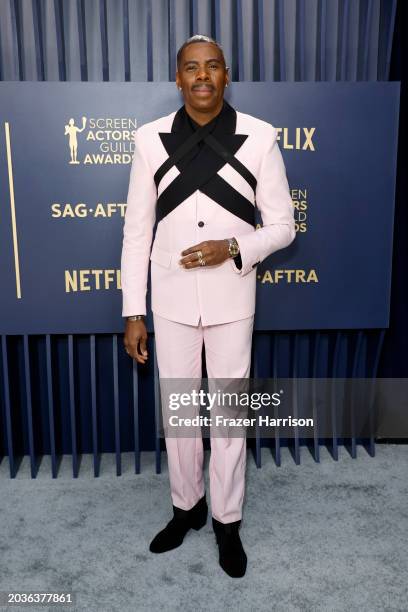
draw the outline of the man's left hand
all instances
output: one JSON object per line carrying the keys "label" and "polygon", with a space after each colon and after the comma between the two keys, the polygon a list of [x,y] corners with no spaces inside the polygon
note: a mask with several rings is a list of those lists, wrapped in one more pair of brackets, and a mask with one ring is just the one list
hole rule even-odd
{"label": "man's left hand", "polygon": [[229,252],[229,243],[227,239],[222,240],[210,240],[201,242],[182,251],[181,255],[183,256],[179,261],[180,264],[187,269],[189,269],[201,266],[197,251],[201,251],[203,260],[205,261],[205,266],[217,265],[223,262],[230,257]]}

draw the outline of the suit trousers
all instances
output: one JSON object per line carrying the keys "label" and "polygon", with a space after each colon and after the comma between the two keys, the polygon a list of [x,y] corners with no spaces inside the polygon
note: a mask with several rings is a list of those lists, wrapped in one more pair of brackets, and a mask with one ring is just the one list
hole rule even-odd
{"label": "suit trousers", "polygon": [[[197,390],[200,388],[202,373],[202,348],[204,342],[207,374],[210,388],[210,379],[248,379],[250,372],[252,339],[254,316],[226,323],[203,326],[200,319],[198,325],[194,326],[172,321],[153,313],[157,361],[160,381],[164,379],[189,379]],[[216,436],[211,432],[211,452],[209,468],[211,507],[212,516],[223,524],[241,520],[245,486],[246,452],[246,435],[238,437]],[[188,437],[177,437],[164,433],[168,460],[170,487],[173,505],[184,510],[189,510],[204,496],[205,490],[203,471],[204,452],[201,434]]]}

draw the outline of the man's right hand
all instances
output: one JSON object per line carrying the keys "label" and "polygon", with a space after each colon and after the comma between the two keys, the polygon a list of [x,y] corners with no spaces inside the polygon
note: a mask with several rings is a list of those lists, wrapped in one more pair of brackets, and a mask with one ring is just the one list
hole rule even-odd
{"label": "man's right hand", "polygon": [[124,337],[124,343],[125,349],[129,356],[136,360],[138,363],[143,364],[147,361],[148,357],[147,346],[147,332],[145,324],[143,320],[130,321],[127,319]]}

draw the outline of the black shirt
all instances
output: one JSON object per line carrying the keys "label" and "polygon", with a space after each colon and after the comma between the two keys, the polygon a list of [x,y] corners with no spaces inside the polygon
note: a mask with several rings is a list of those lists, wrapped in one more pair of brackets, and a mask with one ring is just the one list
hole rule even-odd
{"label": "black shirt", "polygon": [[[209,123],[213,125],[212,126],[210,130],[210,134],[214,130],[221,115],[224,109],[225,105],[224,103],[223,106],[220,111],[216,116],[211,119]],[[186,114],[188,119],[191,126],[194,131],[204,126],[199,125],[189,114],[186,110]],[[199,147],[202,147],[204,145],[204,141],[202,139],[199,143]]]}

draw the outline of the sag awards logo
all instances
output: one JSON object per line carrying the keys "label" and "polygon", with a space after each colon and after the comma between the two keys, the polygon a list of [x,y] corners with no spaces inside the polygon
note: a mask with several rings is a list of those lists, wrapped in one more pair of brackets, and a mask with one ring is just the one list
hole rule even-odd
{"label": "sag awards logo", "polygon": [[74,118],[70,118],[65,126],[64,134],[68,140],[69,156],[67,162],[72,165],[85,164],[83,165],[131,164],[134,148],[134,137],[137,127],[137,120],[128,118],[88,118],[83,115],[80,128],[76,123]]}
{"label": "sag awards logo", "polygon": [[[260,266],[257,271],[257,279],[262,285],[295,284],[315,284],[319,283],[319,278],[317,269],[312,268],[306,269],[278,269],[276,268],[264,269]],[[295,229],[297,234],[305,234],[308,230],[309,193],[307,188],[290,189],[294,210]],[[262,226],[258,224],[256,229]]]}

